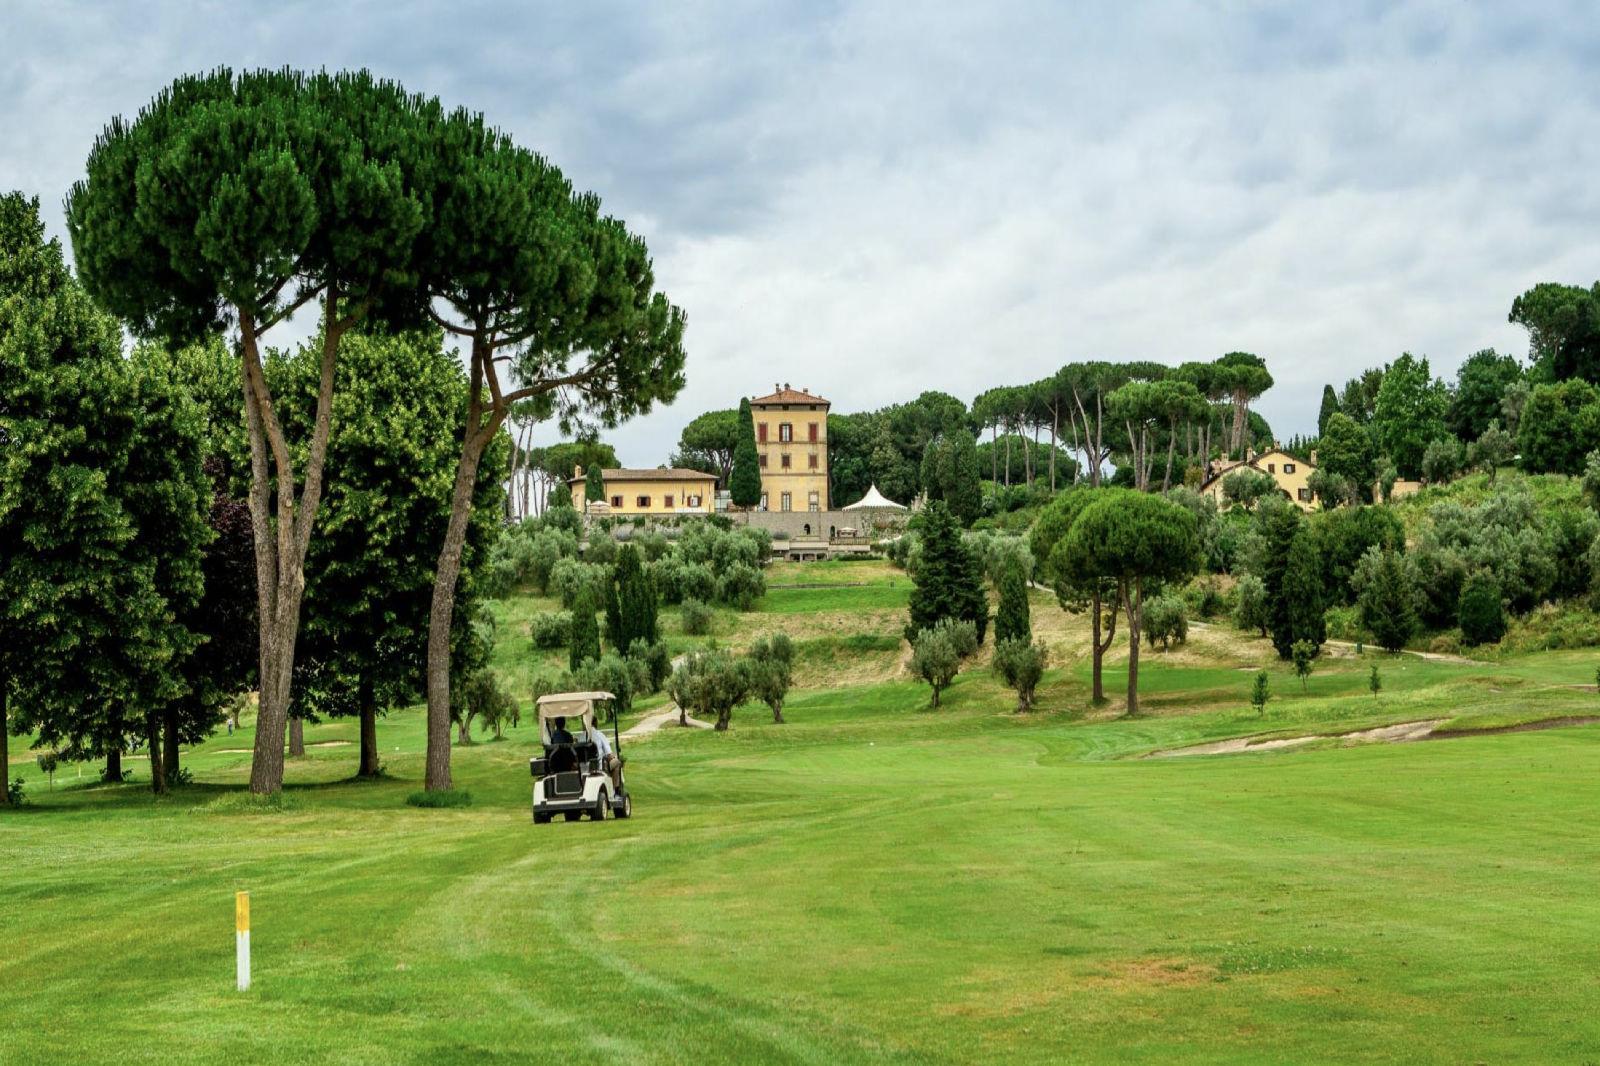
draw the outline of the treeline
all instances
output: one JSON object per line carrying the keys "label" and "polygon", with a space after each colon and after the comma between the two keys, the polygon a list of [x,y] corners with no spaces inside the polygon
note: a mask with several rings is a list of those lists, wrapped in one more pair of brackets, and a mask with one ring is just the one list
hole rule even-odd
{"label": "treeline", "polygon": [[1529,362],[1487,348],[1466,358],[1451,383],[1432,375],[1427,359],[1406,353],[1383,367],[1366,370],[1339,389],[1325,385],[1319,410],[1317,439],[1297,443],[1303,452],[1317,451],[1320,482],[1316,487],[1324,503],[1371,499],[1374,485],[1383,496],[1398,477],[1438,485],[1473,470],[1493,471],[1513,460],[1526,472],[1581,474],[1591,454],[1600,450],[1600,285],[1589,288],[1542,282],[1514,299],[1508,320],[1526,327],[1530,340]]}
{"label": "treeline", "polygon": [[[1208,461],[1271,442],[1271,428],[1248,406],[1274,383],[1261,357],[1236,351],[1216,360],[1169,367],[1154,362],[1069,364],[1036,383],[987,389],[970,404],[943,392],[929,391],[910,401],[867,412],[828,415],[832,499],[841,504],[860,498],[874,483],[887,497],[905,504],[922,495],[944,499],[965,525],[975,517],[1042,501],[1065,485],[1106,482],[1147,489],[1201,481]],[[743,428],[737,410],[702,413],[685,427],[670,462],[716,474],[726,484],[733,470]],[[966,458],[970,436],[976,476],[952,475],[946,455]],[[976,509],[966,500],[977,491]]]}

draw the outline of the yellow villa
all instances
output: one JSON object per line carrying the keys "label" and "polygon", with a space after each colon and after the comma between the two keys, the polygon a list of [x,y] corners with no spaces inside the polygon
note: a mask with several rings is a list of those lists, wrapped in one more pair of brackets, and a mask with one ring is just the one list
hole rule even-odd
{"label": "yellow villa", "polygon": [[601,472],[606,496],[598,500],[587,499],[584,468],[578,466],[569,482],[574,501],[581,501],[586,512],[625,515],[689,515],[714,513],[716,476],[699,471],[680,468],[663,468],[651,469],[603,468]]}
{"label": "yellow villa", "polygon": [[1245,468],[1252,468],[1273,477],[1282,492],[1303,510],[1311,510],[1316,499],[1308,484],[1309,478],[1316,468],[1313,462],[1298,459],[1276,447],[1259,454],[1247,450],[1247,457],[1243,462],[1237,461],[1213,463],[1207,479],[1200,487],[1199,491],[1212,497],[1221,508],[1227,504],[1222,490],[1226,476]]}
{"label": "yellow villa", "polygon": [[826,418],[831,403],[825,399],[783,384],[770,394],[749,400],[755,431],[763,495],[761,509],[778,512],[831,510]]}

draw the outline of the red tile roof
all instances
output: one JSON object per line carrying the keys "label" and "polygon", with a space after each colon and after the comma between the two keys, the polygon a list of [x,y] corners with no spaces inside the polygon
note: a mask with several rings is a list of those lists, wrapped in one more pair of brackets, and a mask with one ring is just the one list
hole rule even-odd
{"label": "red tile roof", "polygon": [[[715,481],[716,475],[685,468],[660,468],[642,469],[622,468],[612,469],[605,468],[601,470],[603,482],[650,481]],[[583,482],[584,476],[568,478],[569,483]]]}
{"label": "red tile roof", "polygon": [[750,402],[754,405],[798,404],[814,404],[829,405],[830,402],[816,395],[784,385],[769,395],[752,398]]}

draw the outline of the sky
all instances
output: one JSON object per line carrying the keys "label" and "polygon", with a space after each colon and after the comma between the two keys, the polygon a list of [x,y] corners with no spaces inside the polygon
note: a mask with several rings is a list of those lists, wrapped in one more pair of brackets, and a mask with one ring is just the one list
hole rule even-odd
{"label": "sky", "polygon": [[675,403],[608,433],[627,466],[662,464],[692,416],[787,382],[829,398],[838,412],[872,409],[935,388],[969,401],[987,387],[1038,380],[1067,361],[1152,359],[1173,364],[1244,349],[1264,356],[1277,384],[1256,404],[1281,437],[1314,430],[1321,389],[1410,350],[1447,378],[1467,355],[1486,346],[1525,356],[1526,334],[1505,320],[1513,297],[1540,280],[1592,284],[1600,272],[1600,22],[1591,3],[1343,2],[1337,4],[968,2],[632,3],[17,3],[0,0],[0,185],[40,196],[51,231],[65,239],[60,203],[107,119],[132,114],[175,75],[219,66],[363,67],[476,111],[552,161],[649,241],[660,288],[687,313],[688,384]]}

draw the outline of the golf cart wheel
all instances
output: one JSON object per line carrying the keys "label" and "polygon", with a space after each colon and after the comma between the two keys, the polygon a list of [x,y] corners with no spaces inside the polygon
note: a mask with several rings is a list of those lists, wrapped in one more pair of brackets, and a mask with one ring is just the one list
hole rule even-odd
{"label": "golf cart wheel", "polygon": [[548,824],[551,820],[551,814],[548,812],[534,812],[533,819],[535,824]]}
{"label": "golf cart wheel", "polygon": [[592,810],[590,815],[592,820],[598,822],[607,820],[611,814],[611,807],[609,797],[602,791],[595,806]]}
{"label": "golf cart wheel", "polygon": [[616,818],[625,819],[631,817],[632,811],[631,794],[624,793],[621,799],[621,803],[612,810]]}
{"label": "golf cart wheel", "polygon": [[562,811],[564,821],[573,822],[580,820],[582,816],[583,811]]}

